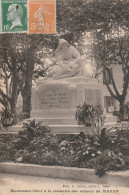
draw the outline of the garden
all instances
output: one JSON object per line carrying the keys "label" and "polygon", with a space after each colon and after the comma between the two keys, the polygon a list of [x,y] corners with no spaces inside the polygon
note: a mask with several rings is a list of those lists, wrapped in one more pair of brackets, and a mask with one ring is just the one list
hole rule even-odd
{"label": "garden", "polygon": [[96,175],[102,176],[110,171],[123,171],[129,169],[129,125],[120,125],[114,128],[109,129],[98,126],[96,128],[94,125],[94,133],[90,135],[86,135],[82,132],[77,135],[56,135],[51,133],[49,126],[44,125],[43,122],[36,123],[34,119],[33,121],[29,121],[23,125],[23,129],[17,134],[4,134],[4,133],[0,135],[0,162],[7,162],[24,163],[44,165],[51,166],[58,166],[73,167],[94,169]]}

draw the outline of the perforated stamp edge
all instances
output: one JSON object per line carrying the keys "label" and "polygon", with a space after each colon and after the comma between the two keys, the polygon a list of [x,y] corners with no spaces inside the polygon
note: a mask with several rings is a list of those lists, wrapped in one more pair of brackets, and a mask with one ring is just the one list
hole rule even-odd
{"label": "perforated stamp edge", "polygon": [[[8,34],[12,33],[10,34],[14,33],[19,34],[17,33],[24,34],[26,33],[27,35],[28,31],[28,0],[26,0],[26,4],[27,4],[26,9],[26,15],[27,29],[25,30],[18,31],[20,30],[14,31],[3,31],[2,28],[3,23],[2,20],[3,19],[2,16],[3,18],[2,12],[3,14],[2,9],[2,0],[0,0],[0,34],[3,34],[10,33]],[[5,0],[9,2],[7,3],[10,3],[10,0]],[[21,3],[25,1],[25,0],[21,0],[21,2]],[[14,0],[14,2],[17,2],[17,0]],[[20,3],[20,0],[18,0],[19,1]]]}
{"label": "perforated stamp edge", "polygon": [[2,20],[1,22],[2,11],[1,4],[1,0],[0,1],[0,34],[2,31]]}
{"label": "perforated stamp edge", "polygon": [[27,0],[27,8],[26,6],[27,10],[27,30],[23,31],[25,30],[21,31],[2,31],[2,1],[0,0],[0,34],[11,33],[11,34],[14,33],[18,34],[18,33],[23,34],[27,33],[25,34],[45,34],[43,35],[48,34],[46,35],[51,34],[51,35],[55,34],[53,35],[57,34],[57,15],[56,4],[56,0],[55,1],[55,32],[53,33],[29,33],[29,1],[33,1],[31,0]]}
{"label": "perforated stamp edge", "polygon": [[[34,33],[36,32],[32,32],[30,33],[29,30],[29,21],[30,23],[29,13],[30,7],[29,6],[29,2],[33,2],[36,1],[34,2],[38,1],[36,2],[40,1],[44,1],[42,0],[28,0],[28,34],[42,34],[43,35],[47,34],[45,35],[53,35],[57,34],[57,15],[56,4],[56,0],[53,1],[55,1],[54,5],[55,3],[55,32],[53,33],[54,32],[49,33],[51,32],[45,33],[47,32],[42,33],[38,32]],[[46,1],[48,0],[43,0]]]}

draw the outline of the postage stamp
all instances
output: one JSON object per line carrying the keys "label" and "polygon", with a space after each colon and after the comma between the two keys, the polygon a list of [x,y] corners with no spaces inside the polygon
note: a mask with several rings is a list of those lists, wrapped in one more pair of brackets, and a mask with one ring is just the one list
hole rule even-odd
{"label": "postage stamp", "polygon": [[1,31],[4,32],[27,32],[27,0],[1,0],[1,23],[2,27]]}
{"label": "postage stamp", "polygon": [[29,30],[29,34],[34,34],[32,33],[41,34],[49,34],[56,33],[56,0],[29,0]]}

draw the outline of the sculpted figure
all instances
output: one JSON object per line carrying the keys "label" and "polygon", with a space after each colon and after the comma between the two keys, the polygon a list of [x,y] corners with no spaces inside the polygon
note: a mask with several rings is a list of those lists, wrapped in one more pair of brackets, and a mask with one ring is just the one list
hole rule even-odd
{"label": "sculpted figure", "polygon": [[12,29],[17,26],[23,26],[22,22],[21,21],[23,14],[23,9],[21,5],[19,4],[11,4],[8,9],[7,17],[7,21],[10,21],[12,24],[10,28],[11,29]]}
{"label": "sculpted figure", "polygon": [[92,77],[94,71],[90,64],[86,64],[86,59],[82,59],[80,55],[80,54],[77,49],[69,44],[66,40],[62,39],[60,39],[59,42],[59,44],[55,54],[56,59],[59,65],[55,66],[54,65],[48,74],[48,77],[52,77],[51,76],[55,79],[67,78],[75,76],[85,76]]}
{"label": "sculpted figure", "polygon": [[46,25],[45,21],[44,12],[48,13],[46,14],[52,14],[46,10],[42,5],[36,12],[35,11],[34,17],[38,19],[38,27],[41,28],[41,32],[43,32],[44,28],[45,29],[49,30],[47,26]]}

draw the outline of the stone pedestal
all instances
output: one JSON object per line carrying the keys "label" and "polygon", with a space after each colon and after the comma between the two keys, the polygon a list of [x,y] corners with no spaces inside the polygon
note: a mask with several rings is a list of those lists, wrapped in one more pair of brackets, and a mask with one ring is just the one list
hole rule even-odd
{"label": "stone pedestal", "polygon": [[[84,103],[96,105],[99,104],[103,105],[104,98],[103,97],[103,85],[99,84],[97,80],[93,78],[79,77],[72,77],[74,78],[70,78],[59,80],[41,79],[37,84],[32,90],[32,105],[31,118],[28,120],[32,120],[35,119],[37,123],[38,122],[43,120],[45,124],[49,125],[51,129],[51,133],[58,134],[77,134],[81,132],[83,132],[86,134],[92,134],[91,127],[85,127],[82,125],[78,125],[76,120],[75,119],[76,106],[81,105]],[[106,118],[105,125],[111,126],[109,127],[114,126],[114,125],[117,121],[116,117],[115,117],[111,115],[107,115]],[[21,130],[22,125],[18,125],[20,126],[15,126],[11,127],[11,131],[17,131]],[[26,120],[23,121],[26,122]]]}
{"label": "stone pedestal", "polygon": [[60,109],[58,110],[67,109],[75,109],[80,103],[81,105],[84,103],[96,105],[100,104],[103,106],[102,88],[102,84],[98,84],[97,80],[93,78],[73,77],[74,78],[69,78],[61,80],[43,80],[43,79],[38,82],[35,88],[33,88],[32,93],[32,108],[31,117],[35,117],[34,111],[35,112],[42,110],[43,111],[47,110]]}
{"label": "stone pedestal", "polygon": [[102,84],[99,84],[97,80],[93,78],[89,77],[72,77],[74,78],[70,78],[59,80],[51,80],[49,79],[45,80],[43,79],[38,82],[35,88],[33,88],[32,93],[32,105],[31,118],[35,118],[37,122],[38,121],[43,121],[50,126],[55,133],[78,133],[81,131],[85,132],[85,133],[89,131],[89,127],[87,127],[87,128],[82,125],[77,125],[75,118],[76,107],[83,104],[84,103],[96,105],[100,104],[103,106]]}

